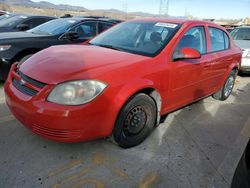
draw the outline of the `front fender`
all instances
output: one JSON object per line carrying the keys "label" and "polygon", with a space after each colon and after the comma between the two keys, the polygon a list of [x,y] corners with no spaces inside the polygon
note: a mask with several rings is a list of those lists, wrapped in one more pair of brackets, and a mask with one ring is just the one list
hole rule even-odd
{"label": "front fender", "polygon": [[141,90],[146,89],[151,89],[156,90],[154,82],[150,80],[146,79],[137,79],[132,81],[131,81],[121,87],[121,88],[117,94],[114,100],[115,104],[117,104],[119,109],[121,109],[124,105],[130,98]]}

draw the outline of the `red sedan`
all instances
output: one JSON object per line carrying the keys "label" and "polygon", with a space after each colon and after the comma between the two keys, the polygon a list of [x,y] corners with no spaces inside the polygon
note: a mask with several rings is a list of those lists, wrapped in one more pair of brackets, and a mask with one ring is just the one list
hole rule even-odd
{"label": "red sedan", "polygon": [[120,24],[103,33],[90,41],[87,45],[66,45],[51,47],[38,53],[19,66],[13,65],[5,85],[6,100],[9,107],[16,118],[35,133],[44,137],[58,141],[69,142],[88,140],[107,137],[113,135],[114,140],[122,147],[126,148],[140,144],[152,131],[160,121],[161,116],[193,102],[212,95],[215,99],[226,100],[231,94],[237,73],[241,63],[241,50],[236,46],[226,30],[219,26],[209,22],[166,19],[144,19],[140,20],[134,20]]}

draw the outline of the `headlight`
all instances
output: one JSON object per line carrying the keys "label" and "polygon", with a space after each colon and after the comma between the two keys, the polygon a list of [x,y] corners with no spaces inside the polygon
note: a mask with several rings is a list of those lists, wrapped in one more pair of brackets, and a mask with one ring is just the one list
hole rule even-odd
{"label": "headlight", "polygon": [[0,45],[0,51],[5,51],[11,48],[11,45]]}
{"label": "headlight", "polygon": [[79,81],[72,81],[63,83],[58,85],[52,90],[47,99],[48,101],[60,104],[67,105],[79,105],[87,103],[91,101],[96,98],[99,94],[101,94],[103,90],[107,87],[107,85],[101,82],[92,80],[83,80]]}
{"label": "headlight", "polygon": [[246,58],[250,58],[250,49],[246,55]]}
{"label": "headlight", "polygon": [[250,49],[244,49],[242,55],[243,58],[250,58]]}

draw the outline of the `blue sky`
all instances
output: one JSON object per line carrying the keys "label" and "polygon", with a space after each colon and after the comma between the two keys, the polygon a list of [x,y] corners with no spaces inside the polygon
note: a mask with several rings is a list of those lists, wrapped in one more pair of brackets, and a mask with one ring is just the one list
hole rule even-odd
{"label": "blue sky", "polygon": [[[232,18],[236,19],[241,18],[250,17],[250,0],[170,0],[169,14],[175,16],[184,16],[187,12],[195,17],[204,18]],[[73,5],[82,6],[89,9],[109,9],[113,8],[121,10],[124,10],[124,5],[127,4],[127,8],[128,12],[133,12],[138,11],[152,13],[157,14],[159,11],[159,4],[160,0],[76,0],[72,1],[66,0],[46,0],[55,4],[69,4]],[[40,1],[38,0],[32,0],[35,1]]]}

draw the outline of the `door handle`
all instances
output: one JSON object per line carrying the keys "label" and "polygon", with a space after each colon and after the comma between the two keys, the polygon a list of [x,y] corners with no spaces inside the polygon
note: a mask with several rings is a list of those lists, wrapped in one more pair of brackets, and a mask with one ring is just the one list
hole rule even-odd
{"label": "door handle", "polygon": [[232,61],[233,60],[232,56],[231,58],[226,59],[226,61]]}

